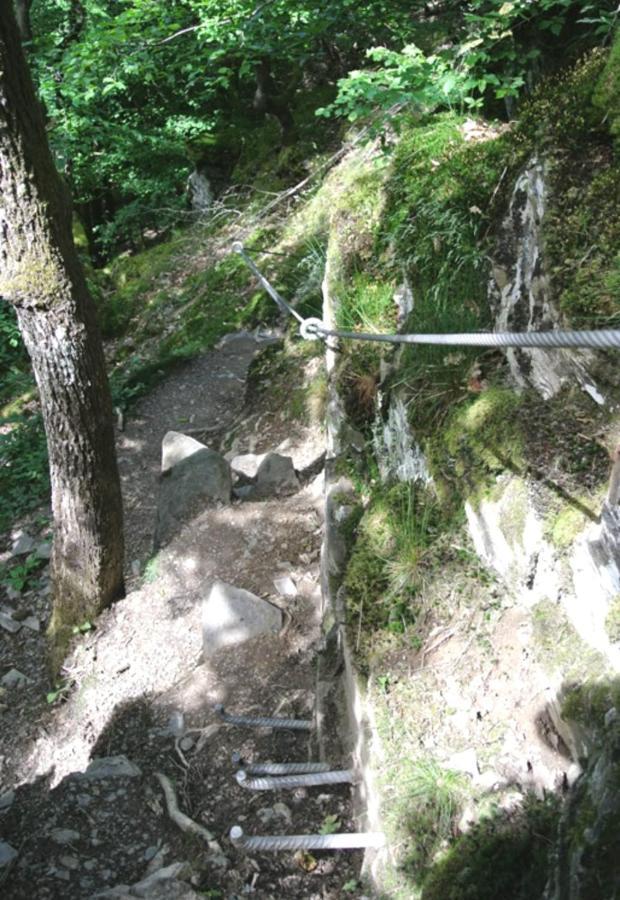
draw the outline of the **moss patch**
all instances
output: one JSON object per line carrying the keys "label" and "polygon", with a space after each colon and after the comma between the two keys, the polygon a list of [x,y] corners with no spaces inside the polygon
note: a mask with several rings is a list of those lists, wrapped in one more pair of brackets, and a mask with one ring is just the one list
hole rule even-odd
{"label": "moss patch", "polygon": [[548,518],[546,533],[556,548],[563,549],[569,547],[574,541],[577,536],[583,529],[586,523],[586,519],[581,511],[571,506],[563,506],[561,510]]}
{"label": "moss patch", "polygon": [[620,643],[620,595],[617,595],[610,603],[605,622],[605,628],[609,638],[612,643]]}
{"label": "moss patch", "polygon": [[544,669],[551,675],[555,675],[559,672],[566,680],[578,681],[603,676],[606,670],[606,665],[602,654],[587,645],[579,636],[570,622],[561,606],[545,600],[537,604],[533,610],[533,630],[534,646],[539,660]]}
{"label": "moss patch", "polygon": [[593,103],[603,117],[607,118],[609,129],[615,140],[617,146],[620,138],[620,33],[617,33],[608,57],[596,84],[593,96]]}
{"label": "moss patch", "polygon": [[618,46],[616,42],[609,58],[603,50],[594,51],[574,67],[542,85],[534,99],[522,112],[516,136],[531,151],[543,152],[549,164],[549,200],[544,222],[545,248],[552,295],[557,305],[573,325],[586,328],[617,322],[620,316],[620,262],[618,256],[620,241],[620,164],[612,143],[612,133],[617,127],[614,102],[606,90],[612,92],[617,74]]}
{"label": "moss patch", "polygon": [[499,812],[479,824],[453,844],[450,849],[432,868],[424,884],[421,900],[467,900],[474,897],[478,900],[497,900],[504,897],[513,900],[538,900],[543,897],[547,879],[550,854],[557,827],[560,805],[558,797],[547,796],[543,801],[529,795],[522,809],[512,816]]}
{"label": "moss patch", "polygon": [[570,686],[566,691],[563,697],[561,707],[561,716],[568,721],[573,721],[588,729],[600,732],[604,730],[606,713],[612,708],[620,709],[620,680],[601,679],[597,681],[589,680],[582,684]]}

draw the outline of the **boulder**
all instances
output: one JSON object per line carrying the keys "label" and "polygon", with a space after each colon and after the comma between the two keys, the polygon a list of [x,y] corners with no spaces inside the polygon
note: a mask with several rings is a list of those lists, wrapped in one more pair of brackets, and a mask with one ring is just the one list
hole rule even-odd
{"label": "boulder", "polygon": [[292,458],[283,456],[276,453],[267,453],[261,461],[256,473],[256,481],[253,496],[259,498],[295,493],[301,488],[294,468]]}
{"label": "boulder", "polygon": [[247,591],[219,581],[214,583],[207,598],[203,601],[202,614],[203,654],[206,659],[222,647],[238,644],[265,633],[277,634],[282,626],[282,612],[274,605]]}
{"label": "boulder", "polygon": [[162,475],[167,472],[179,463],[200,451],[206,449],[205,445],[188,435],[173,431],[167,432],[162,441],[162,452],[161,471]]}
{"label": "boulder", "polygon": [[193,438],[170,431],[165,437],[162,446],[162,472],[154,546],[159,547],[169,539],[185,520],[201,511],[208,502],[230,502],[232,483],[230,464],[218,453],[209,449]]}
{"label": "boulder", "polygon": [[255,480],[259,467],[265,458],[266,454],[257,455],[252,453],[248,453],[234,456],[231,461],[231,469],[237,475],[248,480]]}

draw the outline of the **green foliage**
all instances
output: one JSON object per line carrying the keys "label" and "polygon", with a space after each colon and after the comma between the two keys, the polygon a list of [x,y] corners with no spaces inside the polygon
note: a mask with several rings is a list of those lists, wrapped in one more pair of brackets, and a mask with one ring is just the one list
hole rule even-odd
{"label": "green foliage", "polygon": [[[459,294],[470,289],[469,311],[480,318],[486,286],[485,238],[495,220],[504,198],[502,174],[507,165],[511,170],[519,166],[520,156],[515,156],[509,137],[482,123],[478,123],[479,135],[473,140],[466,140],[466,119],[455,114],[444,114],[418,123],[412,122],[404,127],[402,138],[396,150],[386,189],[387,195],[385,226],[400,260],[405,263],[415,293],[425,305],[419,315],[429,315],[449,299],[461,281],[465,283]],[[454,302],[454,313],[458,314],[459,303]]]}
{"label": "green foliage", "polygon": [[[470,0],[451,24],[458,37],[449,41],[440,32],[435,50],[425,53],[412,42],[399,49],[374,46],[366,51],[367,58],[376,65],[370,69],[352,71],[339,82],[337,98],[329,107],[317,110],[319,115],[344,115],[352,122],[377,110],[388,113],[400,104],[423,113],[454,106],[481,107],[490,96],[494,101],[517,97],[556,58],[564,63],[567,43],[581,49],[605,39],[612,33],[619,12],[614,2],[594,3],[583,0],[540,0],[534,5],[528,0]],[[447,19],[451,12],[449,7],[441,13]]]}
{"label": "green foliage", "polygon": [[[276,0],[257,6],[254,0],[126,0],[121,4],[108,0],[81,0],[80,4],[59,0],[37,0],[31,10],[34,39],[30,51],[33,72],[50,122],[50,138],[59,166],[69,177],[76,199],[86,212],[96,238],[107,251],[124,242],[140,245],[146,228],[160,232],[178,219],[185,206],[185,182],[192,166],[203,167],[218,188],[227,181],[241,153],[251,156],[256,128],[264,122],[267,107],[280,123],[271,142],[275,149],[287,130],[303,133],[314,143],[319,139],[316,122],[307,121],[307,98],[314,88],[325,88],[330,69],[358,53],[358,47],[390,39],[395,30],[406,29],[412,4],[374,0],[360,8],[346,0],[337,2]],[[257,72],[263,72],[262,98],[255,99]]]}
{"label": "green foliage", "polygon": [[61,703],[67,700],[73,686],[73,682],[67,681],[60,681],[55,682],[53,690],[46,694],[46,700],[49,705],[53,704],[57,702]]}
{"label": "green foliage", "polygon": [[144,309],[145,301],[152,305],[157,298],[152,294],[160,287],[162,275],[177,271],[182,265],[181,257],[184,249],[184,240],[182,235],[175,235],[170,239],[144,251],[135,254],[123,253],[113,259],[107,267],[98,274],[98,281],[102,289],[98,299],[99,318],[104,337],[114,337],[125,333],[132,318]]}
{"label": "green foliage", "polygon": [[508,467],[515,467],[522,464],[523,442],[520,425],[515,415],[522,401],[521,397],[510,388],[490,387],[481,393],[470,397],[468,401],[461,404],[450,415],[440,439],[442,444],[433,446],[432,465],[440,471],[452,473],[472,491],[482,482],[493,483],[495,475]]}
{"label": "green foliage", "polygon": [[415,622],[420,611],[416,600],[426,571],[439,551],[435,544],[438,536],[450,528],[450,522],[443,521],[440,510],[431,494],[407,484],[400,484],[392,487],[376,486],[370,503],[357,527],[357,535],[344,580],[347,598],[347,617],[356,647],[364,655],[372,645],[373,635],[377,630],[385,630],[394,634],[405,634]]}
{"label": "green foliage", "polygon": [[396,310],[393,298],[394,286],[389,282],[374,282],[364,273],[358,273],[353,276],[343,289],[338,298],[337,319],[337,328],[345,330],[377,333],[394,331],[396,323]]}
{"label": "green foliage", "polygon": [[547,534],[555,546],[561,549],[571,546],[576,537],[584,527],[586,520],[582,512],[570,505],[565,505],[557,514],[553,515],[548,523]]}
{"label": "green foliage", "polygon": [[600,110],[601,115],[607,118],[609,129],[615,140],[618,148],[620,140],[620,31],[615,39],[605,65],[598,80],[593,96],[593,102],[596,108]]}
{"label": "green foliage", "polygon": [[611,708],[617,708],[620,704],[620,681],[616,679],[605,679],[595,681],[589,680],[582,684],[574,684],[567,687],[563,693],[561,704],[561,715],[565,720],[575,722],[587,729],[594,730],[602,734],[605,727],[605,715]]}
{"label": "green foliage", "polygon": [[45,560],[41,560],[36,554],[32,553],[23,560],[5,564],[0,567],[0,584],[7,586],[21,593],[27,588],[31,587],[35,582],[34,576],[38,573],[45,564]]}
{"label": "green foliage", "polygon": [[385,786],[389,800],[384,811],[387,828],[394,842],[400,849],[400,870],[418,883],[424,870],[451,837],[458,817],[468,794],[467,780],[462,774],[442,767],[431,757],[412,758],[405,756],[400,761],[397,771],[392,771],[392,775],[397,783]]}
{"label": "green foliage", "polygon": [[560,800],[551,794],[541,800],[532,795],[528,795],[521,810],[510,816],[499,812],[485,819],[451,845],[448,851],[431,868],[423,886],[422,900],[497,900],[501,898],[513,900],[539,900],[543,896],[548,876],[549,857],[555,836],[560,809]]}
{"label": "green foliage", "polygon": [[12,520],[43,502],[49,492],[49,479],[47,459],[47,449],[41,417],[37,415],[28,417],[20,417],[10,423],[10,429],[0,432],[0,495],[3,501],[0,510],[0,531],[7,529]]}
{"label": "green foliage", "polygon": [[620,595],[617,595],[610,604],[608,612],[605,621],[605,628],[609,638],[614,643],[620,643]]}
{"label": "green foliage", "polygon": [[319,834],[326,835],[337,833],[341,827],[341,822],[337,815],[333,814],[328,814],[324,819],[319,829]]}
{"label": "green foliage", "polygon": [[605,82],[606,54],[597,51],[587,56],[571,69],[545,84],[522,113],[516,138],[544,151],[548,164],[549,201],[545,219],[545,247],[553,295],[570,323],[577,327],[614,326],[620,315],[620,258],[618,252],[620,241],[620,166],[612,149],[609,130],[614,118],[605,118],[598,102],[600,84]]}
{"label": "green foliage", "polygon": [[338,95],[331,105],[317,110],[317,116],[342,115],[352,122],[370,115],[379,106],[385,110],[404,104],[425,112],[459,103],[464,97],[468,83],[464,74],[455,69],[448,58],[437,55],[426,56],[418,46],[410,43],[399,52],[382,47],[371,47],[366,53],[367,58],[380,65],[373,69],[351,71],[338,85]]}

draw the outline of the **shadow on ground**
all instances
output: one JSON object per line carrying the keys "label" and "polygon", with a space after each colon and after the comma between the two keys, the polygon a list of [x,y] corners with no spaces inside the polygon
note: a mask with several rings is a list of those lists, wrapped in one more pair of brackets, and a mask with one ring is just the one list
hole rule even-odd
{"label": "shadow on ground", "polygon": [[[620,742],[620,677],[564,684],[554,704],[562,713],[561,736],[572,748],[583,770],[570,789],[565,774],[555,791],[528,791],[524,785],[509,785],[521,793],[521,801],[507,809],[491,802],[484,816],[459,836],[456,823],[461,809],[450,810],[447,823],[433,806],[443,797],[436,784],[425,796],[412,796],[401,817],[403,825],[399,859],[395,874],[398,889],[386,888],[380,900],[415,897],[430,900],[615,900],[620,886]],[[540,721],[549,719],[549,705],[540,711]]]}

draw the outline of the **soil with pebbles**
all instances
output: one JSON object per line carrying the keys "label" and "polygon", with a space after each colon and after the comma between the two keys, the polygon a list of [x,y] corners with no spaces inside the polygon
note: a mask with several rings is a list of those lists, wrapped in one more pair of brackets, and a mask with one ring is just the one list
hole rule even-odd
{"label": "soil with pebbles", "polygon": [[[259,345],[248,335],[222,342],[214,351],[175,372],[142,402],[117,438],[125,498],[128,575],[131,592],[98,619],[95,629],[79,638],[66,664],[67,692],[65,702],[47,706],[41,635],[1,634],[3,657],[30,678],[28,684],[4,694],[0,750],[0,838],[19,852],[14,862],[0,870],[0,891],[5,898],[86,898],[114,885],[136,883],[152,870],[179,860],[190,862],[192,886],[216,898],[333,898],[362,896],[357,880],[360,854],[246,854],[228,841],[229,827],[239,823],[247,833],[303,833],[324,830],[357,830],[350,816],[350,788],[345,785],[274,792],[251,792],[236,784],[231,754],[238,751],[245,761],[298,761],[321,756],[313,733],[233,727],[220,722],[213,708],[217,702],[237,712],[310,718],[314,711],[316,658],[321,646],[319,564],[322,500],[321,476],[313,473],[295,495],[208,508],[188,524],[153,558],[152,552],[162,436],[169,430],[189,431],[217,450],[223,440],[240,450],[262,452],[280,447],[300,470],[319,458],[324,446],[322,433],[262,404],[260,393],[253,392],[251,410],[245,404],[245,375]],[[260,637],[201,661],[201,600],[215,578],[263,595],[283,608],[285,624],[280,636]],[[156,772],[172,780],[180,809],[214,834],[220,853],[170,820]],[[128,770],[98,778],[83,774],[97,757],[123,757]],[[284,573],[294,579],[298,592],[295,598],[278,596],[273,580]],[[330,764],[348,766],[337,741],[330,740]]]}

